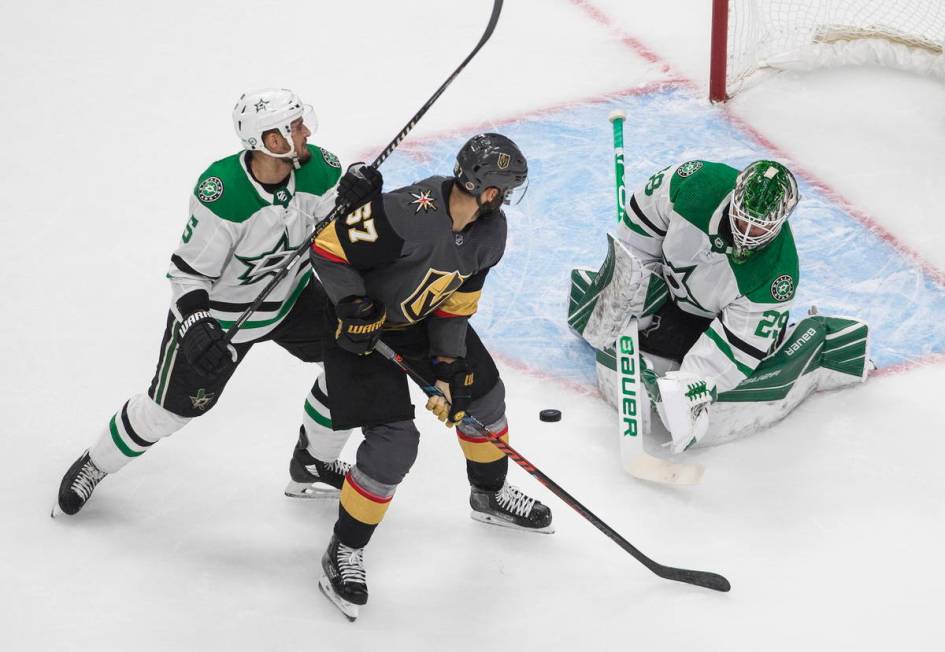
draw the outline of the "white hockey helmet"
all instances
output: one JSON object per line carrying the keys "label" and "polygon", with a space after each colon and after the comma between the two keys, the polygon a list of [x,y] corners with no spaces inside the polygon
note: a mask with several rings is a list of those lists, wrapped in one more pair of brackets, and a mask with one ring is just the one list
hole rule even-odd
{"label": "white hockey helmet", "polygon": [[261,151],[270,156],[295,160],[297,157],[293,147],[289,152],[279,154],[268,150],[263,141],[263,133],[275,129],[291,144],[291,123],[301,117],[312,134],[317,130],[317,121],[313,108],[309,105],[303,103],[297,94],[287,89],[267,88],[244,93],[234,106],[232,116],[235,129],[246,150]]}

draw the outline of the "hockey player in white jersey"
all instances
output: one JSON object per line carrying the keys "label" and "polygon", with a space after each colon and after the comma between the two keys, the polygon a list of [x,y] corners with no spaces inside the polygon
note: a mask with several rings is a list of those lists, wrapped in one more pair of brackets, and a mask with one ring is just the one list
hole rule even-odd
{"label": "hockey player in white jersey", "polygon": [[[206,414],[217,402],[233,372],[254,343],[270,339],[304,362],[322,361],[324,341],[327,298],[307,265],[300,265],[278,285],[228,344],[223,333],[254,300],[280,263],[309,237],[314,225],[334,207],[340,165],[334,154],[306,142],[317,126],[312,108],[287,89],[265,89],[243,94],[233,109],[233,123],[244,150],[212,164],[199,178],[190,197],[190,214],[168,269],[172,298],[155,374],[146,393],[134,394],[108,421],[96,440],[70,467],[61,481],[57,508],[72,515],[82,508],[99,482],[149,450],[158,441],[181,429],[189,420]],[[307,394],[298,447],[293,458],[292,477],[301,492],[307,484],[340,488],[349,465],[325,456],[309,442],[319,442],[334,452],[350,431],[333,431],[321,415],[325,383],[322,375]]]}
{"label": "hockey player in white jersey", "polygon": [[614,238],[609,235],[609,254],[599,272],[573,270],[568,324],[598,350],[598,376],[604,396],[618,405],[614,340],[630,319],[636,319],[640,329],[639,348],[644,354],[642,379],[672,440],[671,450],[677,454],[701,440],[712,429],[714,443],[736,437],[781,418],[811,391],[863,381],[868,370],[866,325],[856,320],[810,316],[795,328],[789,328],[790,311],[799,281],[798,257],[788,219],[799,200],[796,178],[782,163],[766,160],[755,161],[740,171],[722,163],[693,160],[663,168],[631,195]]}

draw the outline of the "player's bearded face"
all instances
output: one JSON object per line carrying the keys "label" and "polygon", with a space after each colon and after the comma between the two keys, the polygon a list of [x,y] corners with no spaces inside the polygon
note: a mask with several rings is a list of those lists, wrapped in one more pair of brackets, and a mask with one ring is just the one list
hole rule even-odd
{"label": "player's bearded face", "polygon": [[295,152],[298,157],[300,162],[304,163],[310,159],[311,155],[310,151],[306,147],[308,137],[311,136],[311,132],[305,124],[303,119],[299,118],[291,124],[292,130],[291,135]]}

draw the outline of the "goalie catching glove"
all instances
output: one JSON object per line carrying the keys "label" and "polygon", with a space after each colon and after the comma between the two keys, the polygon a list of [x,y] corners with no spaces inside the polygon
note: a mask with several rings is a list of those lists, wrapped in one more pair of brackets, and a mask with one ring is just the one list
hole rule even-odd
{"label": "goalie catching glove", "polygon": [[474,380],[474,373],[463,358],[457,358],[450,362],[434,359],[433,368],[436,381],[436,386],[445,396],[430,396],[425,408],[430,411],[449,428],[453,427],[466,416],[466,412],[472,400],[471,391]]}
{"label": "goalie catching glove", "polygon": [[382,303],[363,296],[349,296],[340,300],[336,305],[335,310],[338,321],[335,337],[339,347],[357,355],[367,355],[371,353],[380,337],[382,327],[386,319],[386,310]]}
{"label": "goalie catching glove", "polygon": [[671,449],[674,454],[680,453],[696,443],[705,435],[709,424],[709,405],[716,399],[717,393],[715,383],[710,380],[699,377],[694,374],[680,371],[670,371],[657,380],[661,401],[657,403],[657,409],[661,420],[672,436]]}

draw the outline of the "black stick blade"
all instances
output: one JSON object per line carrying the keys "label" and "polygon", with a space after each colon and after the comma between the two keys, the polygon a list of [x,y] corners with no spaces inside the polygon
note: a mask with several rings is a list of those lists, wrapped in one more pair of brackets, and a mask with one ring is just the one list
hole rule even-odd
{"label": "black stick blade", "polygon": [[716,573],[690,570],[662,566],[657,569],[653,569],[656,574],[663,578],[686,583],[721,592],[728,592],[731,588],[729,581],[724,577]]}

